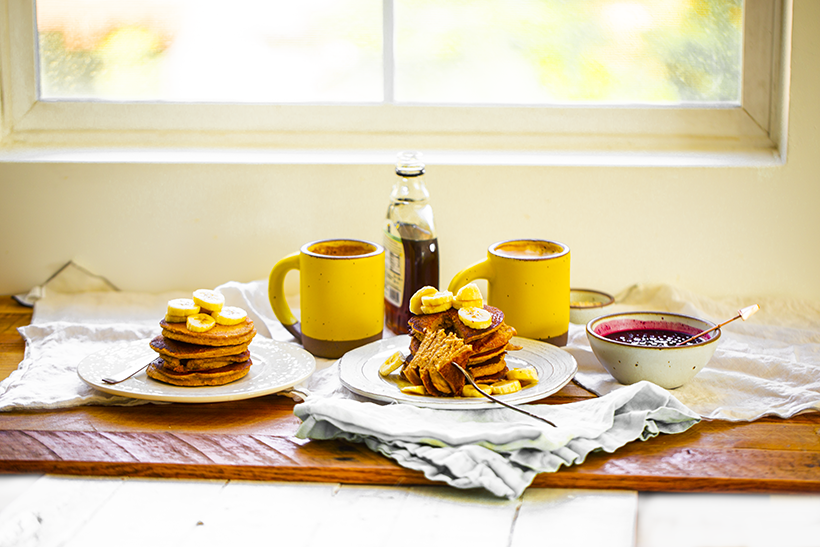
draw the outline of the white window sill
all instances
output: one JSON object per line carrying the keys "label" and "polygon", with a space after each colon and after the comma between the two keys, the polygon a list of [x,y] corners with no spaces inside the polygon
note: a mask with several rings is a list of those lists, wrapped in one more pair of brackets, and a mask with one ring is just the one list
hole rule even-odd
{"label": "white window sill", "polygon": [[[388,165],[394,163],[398,150],[285,149],[245,148],[151,148],[147,147],[87,148],[11,147],[0,150],[0,163],[188,164],[277,165]],[[423,150],[425,161],[431,165],[488,166],[555,166],[588,167],[774,167],[785,164],[780,154],[773,149],[758,149],[719,151],[492,151]]]}

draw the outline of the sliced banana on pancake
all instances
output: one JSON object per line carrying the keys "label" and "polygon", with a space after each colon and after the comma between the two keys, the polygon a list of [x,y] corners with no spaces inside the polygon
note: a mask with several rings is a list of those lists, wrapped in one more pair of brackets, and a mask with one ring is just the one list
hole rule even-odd
{"label": "sliced banana on pancake", "polygon": [[469,300],[461,301],[453,299],[453,308],[457,309],[473,307],[474,308],[483,308],[484,304],[483,299]]}
{"label": "sliced banana on pancake", "polygon": [[231,306],[225,306],[221,310],[211,313],[211,315],[217,324],[228,326],[236,325],[243,322],[247,317],[247,312],[242,308]]}
{"label": "sliced banana on pancake", "polygon": [[215,326],[216,322],[214,318],[208,314],[200,313],[188,317],[186,324],[187,329],[192,332],[206,332]]}
{"label": "sliced banana on pancake", "polygon": [[166,315],[177,317],[186,317],[200,312],[200,306],[195,303],[193,299],[183,298],[178,298],[168,301]]}
{"label": "sliced banana on pancake", "polygon": [[459,309],[466,307],[471,307],[484,308],[483,296],[478,286],[474,283],[469,283],[458,290],[454,296],[453,305],[454,308]]}
{"label": "sliced banana on pancake", "polygon": [[430,308],[436,308],[443,305],[452,303],[453,295],[450,291],[438,291],[432,294],[422,296],[421,299],[422,306]]}
{"label": "sliced banana on pancake", "polygon": [[472,307],[462,307],[458,312],[459,319],[467,326],[474,329],[484,329],[489,327],[492,323],[492,315],[486,310],[482,308]]}
{"label": "sliced banana on pancake", "polygon": [[422,297],[432,295],[438,292],[436,288],[431,286],[425,286],[415,292],[411,298],[409,304],[409,308],[411,312],[415,315],[419,315],[423,313],[421,309],[422,305]]}
{"label": "sliced banana on pancake", "polygon": [[453,302],[449,302],[435,307],[421,306],[421,313],[425,315],[429,315],[439,313],[446,311],[451,308]]}
{"label": "sliced banana on pancake", "polygon": [[199,289],[193,292],[193,302],[203,310],[210,312],[220,311],[224,305],[225,299],[223,295],[216,291],[208,289]]}

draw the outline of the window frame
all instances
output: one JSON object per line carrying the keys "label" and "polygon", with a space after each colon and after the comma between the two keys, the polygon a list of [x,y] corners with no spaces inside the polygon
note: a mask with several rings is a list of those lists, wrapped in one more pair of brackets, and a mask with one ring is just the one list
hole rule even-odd
{"label": "window frame", "polygon": [[2,102],[2,149],[8,151],[45,148],[65,150],[78,149],[128,148],[148,151],[166,148],[225,150],[309,151],[334,150],[363,155],[389,150],[391,162],[394,150],[406,148],[428,150],[455,163],[498,163],[648,165],[664,164],[733,165],[776,165],[786,163],[786,145],[792,0],[745,0],[742,101],[740,107],[689,108],[641,107],[428,106],[384,104],[336,105],[252,105],[145,103],[117,103],[98,101],[42,101],[37,98],[37,61],[34,0],[0,0],[4,42],[0,59]]}

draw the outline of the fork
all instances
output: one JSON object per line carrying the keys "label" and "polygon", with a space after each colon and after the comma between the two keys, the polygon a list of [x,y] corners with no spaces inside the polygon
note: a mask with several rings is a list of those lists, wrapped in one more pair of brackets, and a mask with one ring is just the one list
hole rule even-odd
{"label": "fork", "polygon": [[504,402],[492,396],[481,389],[477,385],[470,374],[463,368],[454,362],[452,364],[462,373],[470,384],[481,394],[491,400],[505,407],[546,423],[553,427],[557,427],[554,423],[542,417],[523,409]]}
{"label": "fork", "polygon": [[103,383],[110,384],[115,384],[120,383],[130,378],[138,373],[144,369],[147,368],[150,363],[143,364],[139,364],[138,366],[133,366],[122,371],[116,374],[101,379]]}

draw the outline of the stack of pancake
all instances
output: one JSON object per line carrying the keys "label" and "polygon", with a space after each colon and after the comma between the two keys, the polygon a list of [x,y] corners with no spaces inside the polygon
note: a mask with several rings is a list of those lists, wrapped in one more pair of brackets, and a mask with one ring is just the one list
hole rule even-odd
{"label": "stack of pancake", "polygon": [[214,386],[227,384],[247,375],[252,364],[248,347],[256,332],[253,322],[246,317],[241,323],[229,326],[217,324],[205,332],[195,332],[188,329],[185,322],[170,322],[166,319],[161,320],[162,333],[150,342],[150,347],[160,355],[150,363],[147,371],[149,377],[167,383],[182,386]]}
{"label": "stack of pancake", "polygon": [[408,321],[411,331],[410,354],[402,366],[402,376],[414,385],[423,385],[429,394],[437,396],[461,396],[465,381],[463,374],[451,365],[455,363],[466,369],[477,383],[489,384],[504,379],[508,370],[505,359],[507,351],[522,349],[509,341],[516,335],[515,329],[504,322],[504,312],[494,307],[486,305],[482,307],[493,317],[489,327],[481,329],[471,328],[462,322],[456,309],[452,308],[439,313],[415,315]]}

